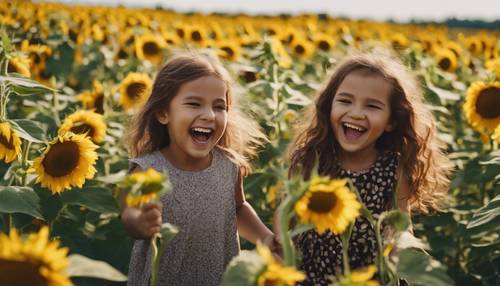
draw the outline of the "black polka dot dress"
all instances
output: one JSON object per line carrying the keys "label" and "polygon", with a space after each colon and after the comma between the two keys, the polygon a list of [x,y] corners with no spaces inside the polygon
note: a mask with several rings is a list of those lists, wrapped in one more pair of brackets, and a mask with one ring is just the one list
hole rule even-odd
{"label": "black polka dot dress", "polygon": [[[305,286],[328,285],[332,282],[328,278],[342,272],[343,265],[342,258],[342,246],[341,237],[328,231],[320,235],[315,230],[311,230],[299,235],[296,241],[296,246],[302,253],[302,263],[299,269],[307,274],[307,279],[296,285]],[[367,170],[359,172],[352,172],[339,167],[338,178],[350,178],[358,190],[363,201],[376,219],[380,213],[387,209],[390,204],[396,184],[397,155],[391,151],[380,154],[374,164]],[[349,243],[348,253],[351,271],[374,263],[377,251],[375,232],[369,222],[364,218],[358,218],[355,223]]]}

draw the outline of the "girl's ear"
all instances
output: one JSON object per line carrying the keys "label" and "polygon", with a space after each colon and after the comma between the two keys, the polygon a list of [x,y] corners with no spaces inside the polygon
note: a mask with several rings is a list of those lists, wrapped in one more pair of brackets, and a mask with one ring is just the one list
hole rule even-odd
{"label": "girl's ear", "polygon": [[155,115],[157,120],[162,124],[167,125],[169,121],[167,112],[162,110],[163,111],[157,111]]}

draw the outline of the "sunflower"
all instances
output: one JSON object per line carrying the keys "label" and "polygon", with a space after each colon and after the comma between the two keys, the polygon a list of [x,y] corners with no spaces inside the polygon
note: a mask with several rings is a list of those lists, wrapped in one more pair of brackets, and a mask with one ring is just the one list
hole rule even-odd
{"label": "sunflower", "polygon": [[439,68],[444,71],[453,73],[456,69],[457,65],[457,57],[453,51],[449,49],[441,49],[437,51],[436,56],[436,61]]}
{"label": "sunflower", "polygon": [[352,271],[347,277],[342,277],[338,283],[334,284],[334,286],[378,286],[381,284],[376,280],[371,280],[377,271],[377,268],[373,265],[369,265],[368,267],[358,270]]}
{"label": "sunflower", "polygon": [[4,162],[9,163],[17,159],[21,151],[21,141],[15,131],[13,130],[8,122],[2,122],[0,125],[0,159],[6,161]]}
{"label": "sunflower", "polygon": [[59,240],[49,241],[49,231],[47,227],[42,227],[38,233],[29,234],[26,239],[22,239],[14,228],[8,236],[0,232],[0,280],[4,286],[22,285],[45,286],[69,286],[73,285],[68,277],[66,270],[69,264],[69,260],[67,259],[68,249],[59,247]]}
{"label": "sunflower", "polygon": [[399,50],[407,48],[409,45],[409,41],[407,37],[404,34],[400,33],[394,33],[390,35],[390,43],[394,50]]}
{"label": "sunflower", "polygon": [[58,131],[59,135],[63,135],[67,132],[71,132],[75,134],[85,134],[91,138],[94,143],[101,143],[106,135],[106,125],[103,116],[99,114],[92,111],[84,110],[79,110],[65,118],[64,122],[63,122]]}
{"label": "sunflower", "polygon": [[314,53],[314,50],[315,46],[305,38],[296,38],[292,44],[291,42],[291,48],[294,54],[303,60],[309,59]]}
{"label": "sunflower", "polygon": [[499,143],[500,143],[500,123],[496,128],[491,137],[494,140]]}
{"label": "sunflower", "polygon": [[467,93],[464,105],[464,112],[469,123],[478,131],[490,133],[497,127],[500,122],[500,109],[498,108],[500,105],[500,82],[498,81],[487,83],[478,81],[471,84],[467,92]]}
{"label": "sunflower", "polygon": [[323,33],[316,33],[314,37],[314,41],[317,48],[317,49],[325,51],[328,51],[332,49],[336,44],[334,39],[330,35]]}
{"label": "sunflower", "polygon": [[234,61],[238,59],[240,57],[241,53],[241,49],[238,43],[234,40],[232,41],[225,41],[217,42],[216,44],[218,48],[218,55],[222,58],[226,59],[227,60]]}
{"label": "sunflower", "polygon": [[500,57],[496,57],[498,58],[491,59],[486,61],[485,63],[485,67],[495,75],[497,79],[500,79]]}
{"label": "sunflower", "polygon": [[86,91],[82,93],[77,97],[83,104],[86,109],[90,109],[95,111],[95,112],[100,114],[104,114],[104,108],[105,96],[102,84],[95,79],[92,83],[93,87],[93,91]]}
{"label": "sunflower", "polygon": [[328,230],[332,231],[335,235],[343,232],[347,226],[359,216],[361,205],[358,201],[355,194],[345,186],[346,180],[342,179],[338,180],[330,180],[325,177],[312,177],[309,188],[306,192],[296,203],[294,208],[299,220],[303,223],[313,223],[316,227],[317,231],[321,234]]}
{"label": "sunflower", "polygon": [[30,77],[31,76],[30,67],[30,62],[28,58],[22,57],[13,57],[13,58],[9,60],[7,70],[8,73],[17,73],[22,75],[26,77]]}
{"label": "sunflower", "polygon": [[133,173],[127,176],[124,183],[124,187],[130,190],[125,198],[127,206],[137,207],[142,205],[151,201],[157,200],[165,189],[164,181],[166,180],[166,177],[152,168],[148,168],[146,171],[138,172]]}
{"label": "sunflower", "polygon": [[52,141],[42,155],[34,160],[32,170],[38,175],[36,183],[40,182],[42,187],[47,187],[54,193],[60,193],[75,186],[82,187],[86,179],[90,179],[94,177],[96,170],[94,166],[97,159],[97,155],[95,151],[97,147],[89,138],[82,134],[77,134],[68,133],[60,135]]}
{"label": "sunflower", "polygon": [[204,47],[206,46],[206,42],[208,39],[208,32],[201,26],[199,26],[195,25],[197,26],[192,26],[187,29],[186,30],[185,40],[186,40],[195,44],[200,47]]}
{"label": "sunflower", "polygon": [[271,43],[271,47],[273,52],[277,58],[279,66],[282,68],[287,69],[291,68],[292,64],[292,59],[281,42],[276,38],[272,38]]}
{"label": "sunflower", "polygon": [[120,102],[124,109],[128,110],[132,108],[140,106],[145,103],[151,91],[152,87],[152,81],[148,75],[144,73],[129,73],[120,85]]}
{"label": "sunflower", "polygon": [[291,286],[296,285],[296,283],[305,279],[306,277],[303,273],[297,270],[293,267],[289,267],[281,265],[272,255],[269,249],[258,242],[256,246],[257,252],[263,260],[265,264],[265,270],[258,276],[257,286],[266,286],[270,285],[275,286]]}
{"label": "sunflower", "polygon": [[136,37],[135,42],[135,49],[137,57],[142,60],[147,60],[154,64],[158,64],[162,61],[163,57],[163,49],[166,48],[166,44],[163,38],[157,35],[148,34],[138,37]]}

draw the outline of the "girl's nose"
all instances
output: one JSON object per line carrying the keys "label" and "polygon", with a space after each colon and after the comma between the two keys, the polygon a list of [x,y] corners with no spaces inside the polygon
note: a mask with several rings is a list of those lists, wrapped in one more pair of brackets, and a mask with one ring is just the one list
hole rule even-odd
{"label": "girl's nose", "polygon": [[215,118],[215,114],[214,110],[210,107],[206,107],[208,108],[204,108],[202,113],[201,115],[201,119],[208,120],[214,120]]}

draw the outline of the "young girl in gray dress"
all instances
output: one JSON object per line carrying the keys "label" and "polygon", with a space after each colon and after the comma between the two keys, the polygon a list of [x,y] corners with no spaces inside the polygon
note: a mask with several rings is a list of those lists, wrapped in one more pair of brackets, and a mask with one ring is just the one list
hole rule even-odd
{"label": "young girl in gray dress", "polygon": [[160,272],[158,285],[215,286],[220,284],[226,266],[239,251],[238,233],[254,244],[258,239],[274,249],[274,234],[263,224],[251,206],[245,201],[241,178],[250,170],[246,158],[254,152],[250,146],[255,146],[263,137],[256,124],[245,117],[236,108],[227,71],[214,59],[199,55],[177,56],[168,62],[158,74],[150,97],[132,122],[128,137],[131,156],[132,172],[152,167],[159,171],[167,170],[174,190],[161,198],[161,204],[147,204],[140,208],[125,207],[122,214],[122,220],[129,233],[136,239],[131,256],[128,285],[141,286],[148,285],[150,270],[149,238],[160,229],[162,222],[169,222],[179,227],[180,231],[169,244],[160,260]]}

